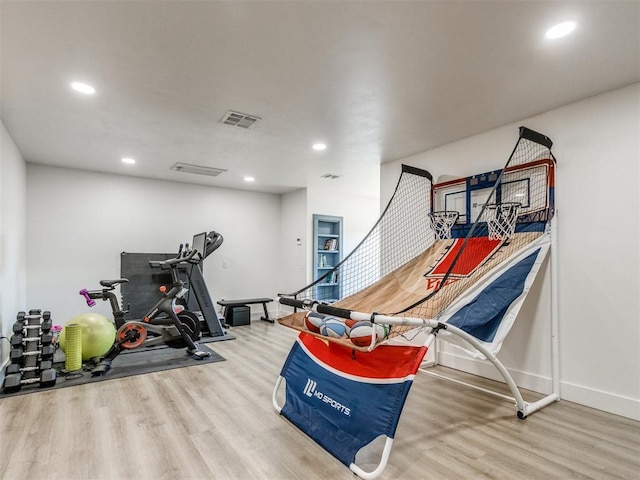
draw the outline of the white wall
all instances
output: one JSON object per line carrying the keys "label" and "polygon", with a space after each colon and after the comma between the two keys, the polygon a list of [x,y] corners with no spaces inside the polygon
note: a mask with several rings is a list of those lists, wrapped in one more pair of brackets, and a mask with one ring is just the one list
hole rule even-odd
{"label": "white wall", "polygon": [[[391,194],[402,162],[430,170],[436,179],[441,174],[464,176],[501,167],[507,159],[517,139],[519,125],[523,125],[549,136],[554,142],[553,151],[558,161],[556,180],[556,203],[558,210],[558,237],[561,394],[564,399],[640,420],[640,172],[640,83],[579,102],[383,166],[381,180],[381,199],[384,204]],[[550,269],[547,262],[500,354],[501,359],[515,375],[522,386],[548,392],[550,371],[549,322],[550,300]],[[442,363],[477,373],[490,374],[484,366],[447,350]]]}
{"label": "white wall", "polygon": [[[379,216],[378,196],[362,197],[339,191],[331,194],[332,201],[328,203],[326,189],[301,189],[282,196],[143,179],[132,177],[29,164],[27,168],[27,299],[32,307],[51,310],[56,324],[62,324],[69,318],[88,309],[77,292],[82,288],[96,288],[100,279],[120,278],[120,252],[173,252],[180,243],[189,242],[193,234],[205,230],[218,230],[226,239],[222,246],[205,261],[205,277],[214,301],[225,298],[272,297],[301,288],[310,281],[312,256],[311,230],[313,213],[344,216],[345,251],[349,251],[364,237]],[[93,309],[110,317],[109,305],[102,301]],[[262,306],[252,306],[253,317],[260,316]],[[268,306],[274,317],[277,312],[277,302]]]}
{"label": "white wall", "polygon": [[[215,230],[224,236],[224,244],[204,261],[204,272],[213,300],[253,297],[274,297],[279,290],[280,224],[280,199],[277,195],[216,188],[29,164],[27,168],[27,298],[29,305],[51,310],[56,324],[63,324],[69,317],[88,310],[78,292],[83,287],[96,288],[100,279],[120,278],[120,252],[175,252],[180,243],[190,242],[194,233]],[[106,302],[101,302],[96,310],[110,317],[110,311]],[[258,315],[262,307],[258,305],[253,315]]]}
{"label": "white wall", "polygon": [[307,189],[300,189],[289,193],[281,195],[280,255],[281,260],[279,281],[282,289],[277,293],[291,293],[301,288],[307,284],[307,270],[308,260],[311,252],[307,247],[308,243],[307,212]]}
{"label": "white wall", "polygon": [[[307,268],[308,272],[307,283],[312,281],[313,270],[312,265],[313,261],[312,254],[313,245],[312,238],[312,219],[314,214],[337,216],[343,217],[343,231],[344,241],[342,258],[352,251],[371,229],[380,216],[379,196],[364,197],[350,194],[348,190],[332,191],[311,185],[308,189],[307,208],[307,233],[308,237],[307,252],[309,251]],[[376,191],[377,184],[371,188]]]}
{"label": "white wall", "polygon": [[[25,164],[13,141],[8,134],[3,123],[0,122],[0,333],[8,337],[12,333],[11,328],[18,311],[27,309],[26,302],[25,250],[25,199],[26,183]],[[8,343],[4,339],[0,343],[0,367],[8,358]]]}

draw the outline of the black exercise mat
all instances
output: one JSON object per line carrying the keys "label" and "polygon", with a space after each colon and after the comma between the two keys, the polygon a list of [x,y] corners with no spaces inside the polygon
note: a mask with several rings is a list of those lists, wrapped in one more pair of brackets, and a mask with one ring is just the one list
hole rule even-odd
{"label": "black exercise mat", "polygon": [[153,348],[124,351],[113,360],[112,367],[106,375],[92,377],[89,366],[84,366],[82,370],[68,373],[64,372],[64,362],[53,363],[58,373],[57,380],[55,386],[44,388],[40,388],[37,383],[30,385],[23,385],[20,391],[8,394],[0,392],[0,398],[25,394],[65,387],[120,378],[160,371],[224,361],[225,359],[206,345],[199,344],[200,350],[211,353],[210,357],[198,360],[187,354],[184,348],[177,349],[161,346]]}

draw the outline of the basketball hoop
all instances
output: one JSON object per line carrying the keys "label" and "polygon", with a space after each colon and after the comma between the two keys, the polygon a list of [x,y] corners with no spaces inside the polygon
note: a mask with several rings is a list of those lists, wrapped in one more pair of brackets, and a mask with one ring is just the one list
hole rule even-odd
{"label": "basketball hoop", "polygon": [[429,214],[429,218],[431,223],[431,226],[435,232],[437,240],[441,240],[451,238],[451,228],[456,222],[459,216],[459,212],[455,211],[437,211]]}
{"label": "basketball hoop", "polygon": [[505,240],[511,237],[514,233],[519,211],[521,204],[517,202],[506,202],[498,204],[486,204],[488,222],[487,220],[489,234],[488,237],[491,240]]}

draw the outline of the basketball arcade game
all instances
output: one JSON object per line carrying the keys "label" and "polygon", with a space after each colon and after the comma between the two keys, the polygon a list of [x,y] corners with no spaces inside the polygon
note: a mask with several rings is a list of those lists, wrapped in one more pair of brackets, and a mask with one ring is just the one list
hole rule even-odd
{"label": "basketball arcade game", "polygon": [[[557,379],[557,326],[552,312],[553,393],[534,403],[525,402],[511,376],[496,356],[552,243],[555,160],[550,150],[552,142],[545,136],[521,126],[519,139],[503,169],[434,185],[430,173],[405,165],[393,196],[381,217],[363,241],[332,271],[342,276],[344,297],[332,304],[314,296],[314,283],[279,299],[280,303],[294,308],[294,312],[278,320],[282,324],[300,331],[274,388],[273,403],[277,410],[362,478],[376,478],[386,466],[401,411],[412,383],[426,353],[438,337],[492,363],[510,388],[519,418],[524,419],[529,414],[559,399]],[[285,384],[284,403],[279,389]],[[373,470],[361,468],[373,464]]]}

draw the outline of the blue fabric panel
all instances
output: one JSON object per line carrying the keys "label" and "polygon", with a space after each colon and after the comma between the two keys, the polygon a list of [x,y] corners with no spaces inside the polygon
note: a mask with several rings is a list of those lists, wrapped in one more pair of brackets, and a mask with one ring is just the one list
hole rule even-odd
{"label": "blue fabric panel", "polygon": [[537,250],[510,268],[483,289],[479,295],[452,316],[447,323],[458,327],[481,341],[489,342],[493,341],[497,330],[503,318],[508,311],[512,303],[521,295],[524,290],[526,278],[534,265],[540,249]]}
{"label": "blue fabric panel", "polygon": [[286,398],[281,413],[329,452],[347,466],[354,462],[358,450],[383,434],[393,439],[401,411],[412,383],[408,381],[391,384],[373,384],[350,380],[327,370],[311,359],[297,342],[290,352],[281,374],[286,380]]}

